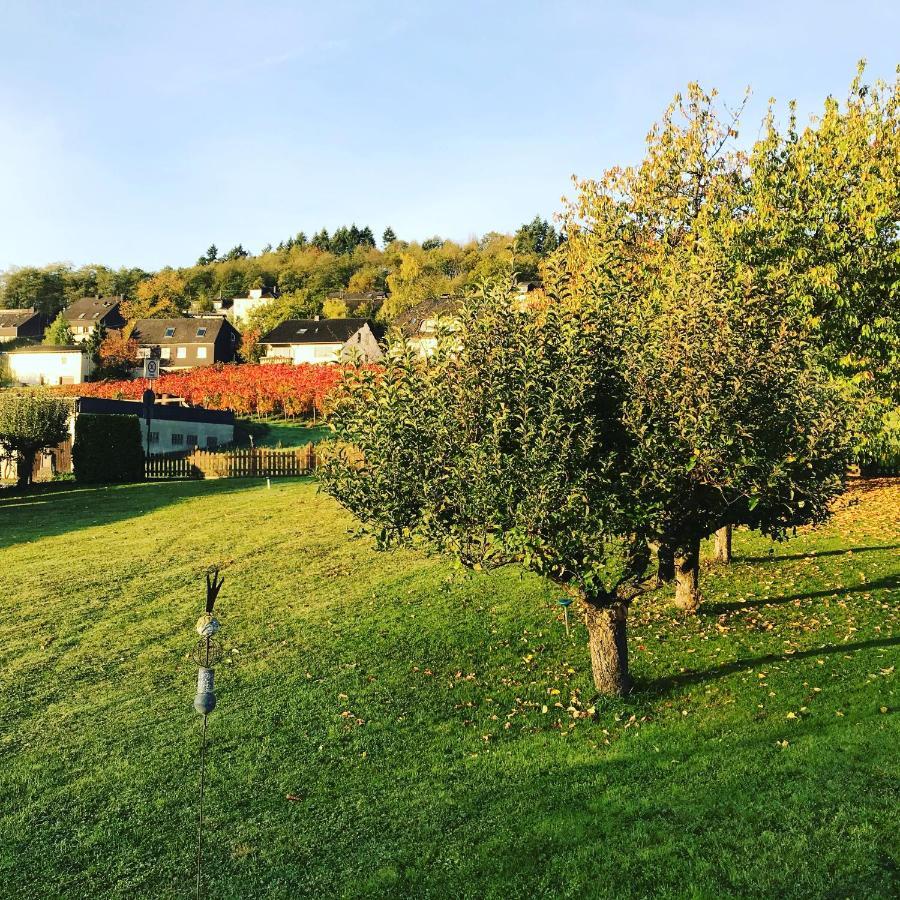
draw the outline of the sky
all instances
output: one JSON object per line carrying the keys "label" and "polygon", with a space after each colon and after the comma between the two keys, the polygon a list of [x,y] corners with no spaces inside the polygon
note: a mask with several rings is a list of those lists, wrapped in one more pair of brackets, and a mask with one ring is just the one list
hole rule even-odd
{"label": "sky", "polygon": [[818,110],[827,95],[845,96],[858,59],[867,58],[869,77],[892,80],[900,57],[900,2],[781,0],[777,2],[689,2],[555,0],[372,2],[191,2],[56,2],[0,0],[0,268],[62,261],[157,268],[190,264],[214,242],[222,251],[239,243],[253,252],[298,232],[355,223],[411,240],[437,235],[461,241],[491,230],[510,231],[537,214],[550,218],[571,191],[571,176],[596,177],[607,167],[639,160],[646,134],[676,91],[695,79],[735,106],[749,85],[753,91],[741,137],[752,141],[770,96],[784,109],[792,97],[804,117]]}

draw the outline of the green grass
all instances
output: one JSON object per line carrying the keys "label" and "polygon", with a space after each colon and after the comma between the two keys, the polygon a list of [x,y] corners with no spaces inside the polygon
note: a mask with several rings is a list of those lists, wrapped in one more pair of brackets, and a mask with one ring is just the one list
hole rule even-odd
{"label": "green grass", "polygon": [[17,898],[190,896],[193,884],[199,721],[192,709],[196,668],[189,656],[202,603],[201,574],[210,562],[227,567],[220,611],[226,655],[216,672],[219,706],[210,719],[206,859],[209,897],[896,897],[900,824],[897,694],[900,484],[854,493],[829,526],[778,545],[744,532],[736,535],[736,564],[704,572],[706,606],[697,618],[678,617],[665,589],[636,601],[630,638],[638,693],[623,701],[594,703],[582,626],[567,640],[550,587],[515,570],[470,577],[419,553],[376,554],[348,517],[306,480],[274,482],[189,482],[92,489],[57,484],[31,495],[0,497],[0,896]]}
{"label": "green grass", "polygon": [[253,421],[252,426],[256,446],[292,448],[320,441],[330,435],[329,429],[324,425],[319,424],[313,425],[304,420],[296,420],[283,419],[279,420]]}

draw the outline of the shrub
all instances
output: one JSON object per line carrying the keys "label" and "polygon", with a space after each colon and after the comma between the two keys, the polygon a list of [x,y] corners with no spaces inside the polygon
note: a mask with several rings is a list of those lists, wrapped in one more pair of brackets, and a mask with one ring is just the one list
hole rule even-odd
{"label": "shrub", "polygon": [[140,424],[137,417],[124,415],[102,415],[80,414],[75,421],[75,438],[72,452],[73,466],[76,480],[83,483],[131,482],[144,480],[144,460]]}

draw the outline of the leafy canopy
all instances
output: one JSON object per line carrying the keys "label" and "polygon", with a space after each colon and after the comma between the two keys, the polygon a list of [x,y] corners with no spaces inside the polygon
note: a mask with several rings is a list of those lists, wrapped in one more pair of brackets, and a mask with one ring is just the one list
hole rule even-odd
{"label": "leafy canopy", "polygon": [[623,383],[611,362],[606,335],[576,307],[561,304],[544,308],[524,307],[505,284],[481,289],[468,301],[452,331],[440,335],[435,355],[423,359],[398,335],[391,345],[383,371],[360,370],[349,373],[338,389],[329,420],[339,441],[321,473],[323,487],[372,529],[383,547],[414,540],[455,555],[463,565],[477,569],[518,562],[601,605],[635,584],[643,574],[647,553],[633,526],[633,508],[623,490],[623,476],[629,465],[628,438],[621,426]]}

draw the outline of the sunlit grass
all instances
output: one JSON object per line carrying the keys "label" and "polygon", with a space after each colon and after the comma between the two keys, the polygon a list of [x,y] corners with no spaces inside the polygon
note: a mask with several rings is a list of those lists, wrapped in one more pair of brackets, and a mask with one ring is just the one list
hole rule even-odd
{"label": "sunlit grass", "polygon": [[37,495],[0,498],[0,895],[14,897],[187,896],[192,890],[199,721],[191,707],[196,669],[188,656],[203,598],[201,574],[210,562],[226,567],[220,606],[226,657],[217,670],[219,706],[210,719],[207,868],[210,897],[431,896],[435,897],[608,896],[893,896],[897,886],[900,807],[896,684],[900,485],[886,483],[850,494],[829,526],[779,545],[739,532],[734,566],[703,571],[706,606],[697,618],[675,615],[667,588],[637,600],[630,637],[638,693],[623,701],[595,701],[580,623],[567,640],[552,588],[515,570],[467,577],[442,560],[410,552],[378,555],[343,512],[308,480],[275,482],[193,482],[92,489],[58,486]]}

